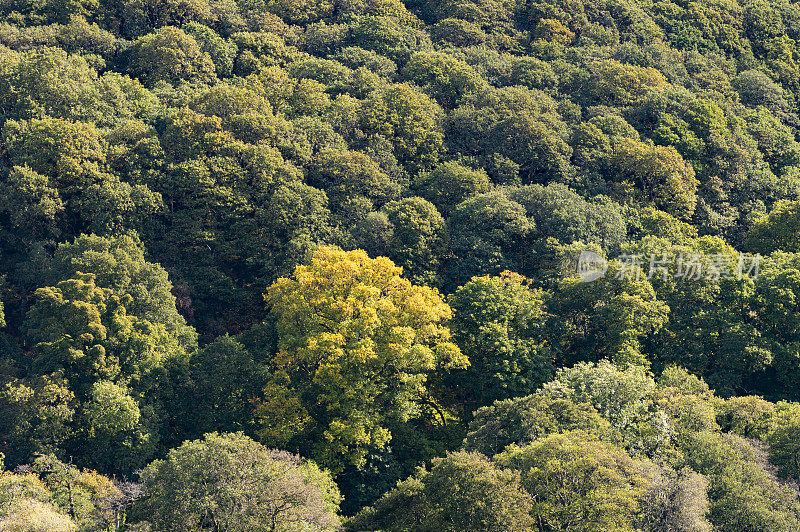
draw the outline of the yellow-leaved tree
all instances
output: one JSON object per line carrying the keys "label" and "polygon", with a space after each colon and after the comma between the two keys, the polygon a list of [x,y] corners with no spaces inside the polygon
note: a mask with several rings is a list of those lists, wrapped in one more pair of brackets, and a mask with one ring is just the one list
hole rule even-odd
{"label": "yellow-leaved tree", "polygon": [[291,278],[279,278],[269,289],[266,297],[276,321],[277,351],[270,363],[273,376],[258,411],[262,424],[260,436],[269,444],[293,448],[297,442],[306,442],[300,450],[337,474],[348,464],[359,464],[371,449],[382,448],[393,437],[386,427],[389,421],[406,421],[418,415],[422,405],[434,401],[426,387],[427,376],[433,372],[465,367],[470,363],[452,341],[446,323],[451,317],[451,310],[436,289],[414,285],[402,277],[402,269],[383,256],[372,260],[364,251],[346,251],[334,246],[323,246],[316,249],[307,263],[296,268]]}

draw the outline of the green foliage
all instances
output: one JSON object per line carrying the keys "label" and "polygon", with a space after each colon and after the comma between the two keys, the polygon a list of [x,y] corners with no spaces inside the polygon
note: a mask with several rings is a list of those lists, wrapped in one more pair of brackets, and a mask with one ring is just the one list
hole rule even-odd
{"label": "green foliage", "polygon": [[125,387],[128,383],[139,384],[148,371],[179,348],[160,327],[127,314],[122,301],[109,290],[97,287],[91,274],[79,274],[75,278],[61,282],[55,287],[39,289],[36,293],[38,300],[28,314],[28,335],[35,347],[34,369],[41,374],[62,373],[84,408],[75,422],[79,431],[84,431],[85,444],[94,447],[95,451],[85,457],[90,464],[127,470],[133,467],[141,454],[152,452],[152,447],[146,444],[148,430],[142,421],[136,401],[126,393]]}
{"label": "green foliage", "polygon": [[519,474],[513,471],[498,468],[479,453],[457,452],[443,458],[435,459],[430,470],[422,469],[414,476],[398,484],[396,488],[387,494],[373,507],[365,510],[348,524],[348,530],[422,531],[427,530],[459,531],[464,530],[505,531],[518,531],[529,530],[534,521],[529,513],[532,506],[528,496],[521,487]]}
{"label": "green foliage", "polygon": [[110,479],[90,470],[81,470],[60,461],[51,455],[40,455],[32,466],[18,473],[4,472],[0,478],[0,517],[4,530],[23,531],[69,531],[106,529],[124,521],[125,497]]}
{"label": "green foliage", "polygon": [[74,395],[61,375],[56,374],[51,376],[44,376],[24,382],[13,381],[6,383],[0,398],[0,414],[3,420],[3,451],[9,463],[18,464],[26,463],[35,453],[51,453],[60,451],[72,433],[71,424],[75,414],[74,405]]}
{"label": "green foliage", "polygon": [[26,166],[14,166],[10,173],[6,182],[3,186],[3,194],[2,209],[9,214],[13,226],[30,238],[37,239],[59,234],[57,217],[65,210],[64,203],[56,188],[50,186],[48,177],[37,173]]}
{"label": "green foliage", "polygon": [[776,204],[769,214],[757,220],[749,232],[744,244],[747,249],[764,254],[779,250],[794,253],[800,251],[800,244],[796,239],[796,228],[799,222],[800,210],[800,203],[785,201]]}
{"label": "green foliage", "polygon": [[524,207],[508,198],[502,191],[494,191],[467,199],[458,205],[449,219],[449,223],[455,260],[451,263],[449,275],[452,280],[462,284],[472,277],[486,271],[496,274],[506,270],[518,270],[519,255],[524,251],[520,245],[535,228],[535,223],[527,217]]}
{"label": "green foliage", "polygon": [[[630,254],[654,258],[650,281],[660,299],[670,306],[669,321],[653,340],[665,362],[683,365],[704,378],[723,395],[731,395],[748,379],[762,371],[773,362],[773,355],[762,336],[762,332],[752,313],[755,304],[752,275],[758,275],[753,271],[747,274],[750,265],[722,240],[708,237],[685,239],[683,245],[670,245],[665,240],[645,237]],[[658,264],[666,255],[669,264],[663,267]],[[694,273],[689,272],[688,265],[695,262]],[[737,268],[741,259],[742,263],[741,279]]]}
{"label": "green foliage", "polygon": [[623,186],[632,186],[640,192],[644,201],[650,202],[658,208],[679,218],[688,219],[693,213],[697,202],[696,193],[698,182],[691,167],[686,164],[675,149],[656,146],[651,147],[626,138],[617,144],[611,163],[618,173],[616,179]]}
{"label": "green foliage", "polygon": [[648,464],[631,458],[624,451],[609,444],[585,438],[585,434],[569,432],[550,436],[524,447],[511,447],[495,458],[501,466],[521,470],[522,484],[535,501],[532,512],[544,526],[550,529],[595,530],[634,530],[634,517],[639,508],[638,500],[651,483],[648,472]]}
{"label": "green foliage", "polygon": [[207,520],[219,527],[242,530],[272,530],[286,532],[300,530],[335,531],[340,523],[337,514],[340,495],[329,474],[319,469],[315,464],[288,453],[268,449],[240,433],[226,434],[209,433],[203,440],[188,441],[170,452],[164,460],[153,461],[143,472],[144,494],[138,508],[151,522],[154,530],[199,529],[207,528]]}
{"label": "green foliage", "polygon": [[401,73],[403,77],[421,87],[441,105],[446,109],[453,109],[465,95],[481,90],[485,86],[485,82],[470,66],[463,62],[442,53],[421,52],[413,54]]}
{"label": "green foliage", "polygon": [[236,44],[224,39],[210,28],[201,24],[195,22],[186,25],[186,32],[194,38],[200,48],[201,51],[209,55],[215,66],[216,75],[220,78],[229,77],[232,73],[234,64],[238,51]]}
{"label": "green foliage", "polygon": [[190,423],[194,433],[199,434],[212,431],[238,431],[250,428],[247,421],[252,419],[253,402],[266,382],[265,372],[253,359],[253,355],[239,343],[228,336],[224,336],[194,353],[190,359],[190,376],[193,386],[191,419]]}
{"label": "green foliage", "polygon": [[710,505],[708,497],[708,482],[705,477],[686,467],[677,472],[668,470],[659,474],[643,501],[643,515],[638,525],[644,530],[655,532],[680,531],[711,532],[713,527],[707,518],[710,510]]}
{"label": "green foliage", "polygon": [[407,84],[394,84],[376,91],[362,103],[359,113],[359,125],[370,140],[382,138],[392,146],[392,152],[399,162],[413,168],[425,168],[436,162],[442,147],[443,136],[438,125],[440,109],[427,95]]}
{"label": "green foliage", "polygon": [[0,72],[1,97],[5,117],[18,120],[50,117],[93,121],[102,125],[113,123],[122,118],[152,116],[159,102],[138,81],[114,72],[107,72],[101,76],[85,57],[77,54],[70,55],[60,48],[43,48],[19,53],[2,50],[2,68]]}
{"label": "green foliage", "polygon": [[14,223],[19,227],[33,232],[33,237],[57,236],[77,225],[96,232],[104,232],[126,226],[136,226],[144,216],[158,212],[162,205],[160,196],[154,193],[145,185],[132,185],[120,181],[117,176],[108,172],[105,154],[105,143],[93,124],[46,118],[18,122],[6,121],[3,130],[11,161],[15,166],[5,187],[9,194],[7,209],[14,207],[22,209]]}
{"label": "green foliage", "polygon": [[421,196],[433,203],[441,213],[448,216],[458,204],[470,197],[491,191],[489,178],[485,171],[472,169],[455,162],[446,162],[439,165],[430,172],[422,174],[414,184],[414,188],[419,191]]}
{"label": "green foliage", "polygon": [[516,274],[505,272],[499,276],[475,277],[451,296],[449,302],[455,313],[450,326],[455,341],[470,361],[470,368],[454,372],[451,386],[460,396],[467,410],[499,400],[528,394],[550,379],[552,373],[551,356],[543,339],[545,318],[542,292],[528,287],[524,278]]}
{"label": "green foliage", "polygon": [[563,280],[553,295],[548,310],[555,317],[548,328],[557,356],[565,362],[575,362],[596,357],[608,357],[620,365],[643,364],[647,361],[642,352],[640,339],[661,329],[667,322],[670,308],[660,299],[645,276],[637,273],[625,274],[620,264],[611,263],[604,277],[588,283],[575,276]]}
{"label": "green foliage", "polygon": [[475,450],[489,456],[497,454],[510,445],[522,445],[528,442],[541,439],[550,435],[578,430],[606,439],[612,437],[611,424],[599,414],[592,404],[554,397],[547,393],[540,392],[529,396],[495,402],[492,406],[483,407],[475,412],[474,418],[470,423],[464,446],[467,450]]}
{"label": "green foliage", "polygon": [[58,512],[48,505],[33,499],[15,501],[9,505],[4,526],[8,531],[43,532],[47,531],[58,532],[74,532],[77,528],[73,521],[68,516]]}
{"label": "green foliage", "polygon": [[618,204],[603,196],[598,196],[589,202],[566,186],[556,183],[546,185],[532,185],[508,189],[507,193],[510,199],[524,206],[527,214],[536,225],[536,234],[539,239],[556,239],[565,245],[576,241],[599,244],[605,249],[613,249],[625,239],[626,231],[623,213]]}
{"label": "green foliage", "polygon": [[211,2],[207,0],[191,0],[187,1],[167,0],[126,0],[118,6],[113,6],[112,9],[118,10],[119,21],[122,25],[122,31],[126,36],[134,38],[144,35],[156,29],[166,26],[179,26],[186,23],[209,21],[212,16]]}
{"label": "green foliage", "polygon": [[800,478],[800,445],[798,445],[798,431],[800,427],[798,423],[798,411],[796,405],[783,404],[777,418],[774,429],[769,433],[767,440],[771,462],[778,467],[778,472],[782,477],[793,480]]}
{"label": "green foliage", "polygon": [[322,152],[314,160],[308,176],[309,184],[325,191],[329,199],[331,210],[343,219],[345,225],[393,199],[398,195],[398,186],[371,158],[359,152],[342,151]]}
{"label": "green foliage", "polygon": [[416,283],[434,286],[440,285],[439,272],[448,252],[446,245],[447,237],[446,223],[435,206],[421,198],[413,197],[391,202],[385,205],[382,211],[390,225],[392,234],[386,240],[386,253],[394,262],[402,267],[406,277]]}
{"label": "green foliage", "polygon": [[211,81],[214,70],[214,64],[210,56],[201,50],[195,39],[178,28],[170,27],[165,27],[136,40],[130,51],[130,59],[128,71],[143,82],[145,86],[152,86],[161,81],[173,83],[183,80],[190,80],[202,83]]}
{"label": "green foliage", "polygon": [[621,371],[606,360],[597,364],[581,363],[570,368],[560,370],[554,380],[545,385],[543,392],[551,397],[568,399],[576,403],[587,403],[593,405],[606,418],[619,428],[637,422],[649,408],[650,395],[654,391],[655,383],[641,366],[633,366]]}
{"label": "green foliage", "polygon": [[736,436],[698,432],[686,444],[687,461],[692,468],[710,478],[709,497],[711,501],[711,521],[715,528],[722,530],[765,530],[788,531],[798,526],[800,514],[796,497],[791,491],[777,482],[764,468],[758,453],[748,442]]}
{"label": "green foliage", "polygon": [[717,408],[717,421],[723,430],[751,439],[765,440],[771,432],[776,422],[776,409],[775,405],[757,396],[747,396],[743,397],[731,397]]}
{"label": "green foliage", "polygon": [[80,470],[69,464],[65,464],[51,455],[41,455],[35,460],[31,469],[37,473],[51,493],[50,501],[54,506],[77,522],[80,530],[104,528],[122,520],[120,513],[124,512],[126,504],[125,496],[111,480],[91,470]]}
{"label": "green foliage", "polygon": [[[800,198],[800,62],[800,10],[788,0],[644,1],[366,0],[0,0],[0,452],[12,472],[2,476],[23,495],[0,503],[0,528],[13,530],[332,529],[338,496],[313,500],[315,525],[304,524],[301,510],[275,526],[255,510],[242,522],[215,524],[200,493],[175,490],[128,513],[136,484],[120,482],[120,496],[102,474],[125,478],[189,440],[213,431],[243,433],[316,460],[335,474],[348,515],[372,505],[350,524],[383,530],[797,530],[795,403],[800,397],[800,268],[797,209]],[[147,487],[152,494],[201,465],[170,465],[166,458]],[[575,275],[584,250],[608,260],[604,276],[589,283]],[[520,458],[506,467],[456,449]],[[293,476],[280,490],[301,486]]]}

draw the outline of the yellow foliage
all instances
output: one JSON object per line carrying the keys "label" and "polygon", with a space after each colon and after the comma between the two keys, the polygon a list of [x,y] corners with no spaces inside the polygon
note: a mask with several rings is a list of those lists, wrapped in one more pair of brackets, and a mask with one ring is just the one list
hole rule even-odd
{"label": "yellow foliage", "polygon": [[[426,375],[432,371],[467,366],[468,361],[451,339],[446,323],[453,313],[436,289],[415,285],[401,276],[403,270],[385,257],[371,259],[364,251],[345,251],[335,246],[322,246],[314,252],[308,264],[297,266],[292,277],[277,279],[265,296],[278,320],[278,352],[271,365],[276,371],[276,382],[268,387],[270,398],[259,410],[266,425],[261,435],[280,440],[302,431],[306,413],[313,420],[308,430],[319,430],[326,443],[315,457],[336,471],[342,454],[357,462],[365,455],[364,447],[380,447],[389,441],[391,434],[380,425],[385,418],[408,419],[417,413],[415,400],[426,396]],[[286,405],[292,413],[285,422],[280,420],[285,414],[277,405],[277,397],[294,399]]]}

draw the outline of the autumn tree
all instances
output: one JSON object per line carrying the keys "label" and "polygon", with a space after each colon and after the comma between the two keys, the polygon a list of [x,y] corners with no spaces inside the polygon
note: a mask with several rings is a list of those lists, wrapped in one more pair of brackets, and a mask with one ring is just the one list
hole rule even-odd
{"label": "autumn tree", "polygon": [[[265,390],[267,396],[261,410],[266,413],[262,435],[269,443],[296,446],[308,451],[321,463],[339,472],[346,462],[359,463],[369,448],[380,448],[390,441],[392,435],[383,424],[388,419],[404,421],[419,415],[421,404],[437,403],[425,387],[426,375],[432,372],[467,366],[468,361],[452,341],[444,323],[453,313],[435,289],[416,286],[401,277],[399,268],[386,258],[371,259],[362,251],[345,252],[335,247],[319,247],[306,264],[296,267],[292,278],[282,278],[270,287],[266,297],[277,320],[278,352],[270,363],[274,376]],[[287,417],[285,409],[293,409],[293,414]]]}

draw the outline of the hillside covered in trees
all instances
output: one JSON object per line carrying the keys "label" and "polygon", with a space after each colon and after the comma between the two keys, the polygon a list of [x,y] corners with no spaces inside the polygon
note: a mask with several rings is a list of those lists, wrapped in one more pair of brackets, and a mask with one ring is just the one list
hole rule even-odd
{"label": "hillside covered in trees", "polygon": [[[12,0],[0,4],[0,531],[515,532],[519,531],[796,532],[800,524],[800,4],[784,0]],[[586,256],[603,271],[587,279]]]}

